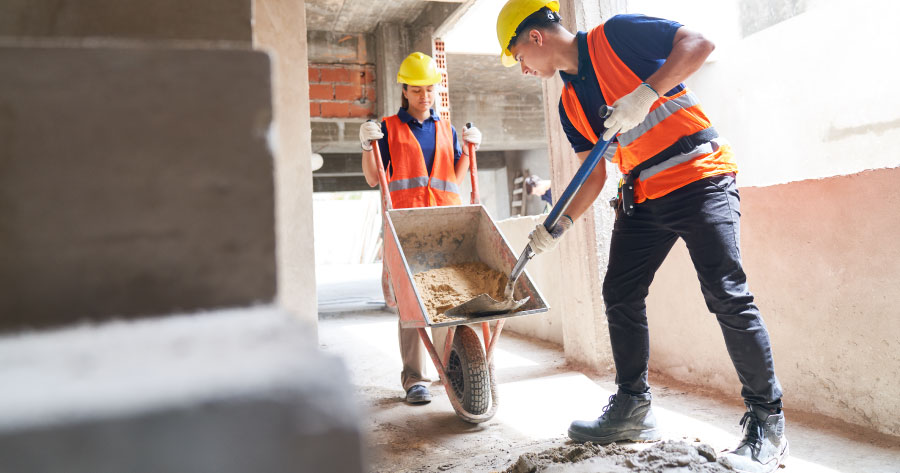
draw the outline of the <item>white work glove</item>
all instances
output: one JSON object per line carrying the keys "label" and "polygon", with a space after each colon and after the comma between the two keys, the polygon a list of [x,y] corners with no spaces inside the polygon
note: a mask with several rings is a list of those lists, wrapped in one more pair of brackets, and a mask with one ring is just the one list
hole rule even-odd
{"label": "white work glove", "polygon": [[371,151],[372,149],[371,141],[380,139],[384,137],[380,125],[374,122],[368,121],[361,125],[359,135],[359,137],[362,149],[366,151]]}
{"label": "white work glove", "polygon": [[652,104],[659,99],[659,95],[646,83],[642,83],[635,90],[616,101],[612,106],[614,110],[609,118],[604,121],[604,125],[607,129],[604,133],[602,137],[604,141],[609,141],[618,134],[627,132],[642,122],[649,112]]}
{"label": "white work glove", "polygon": [[556,248],[563,233],[571,227],[573,223],[572,219],[567,215],[563,215],[552,229],[548,232],[543,224],[538,224],[535,229],[529,235],[529,244],[532,250],[537,254],[544,252],[550,251]]}
{"label": "white work glove", "polygon": [[463,136],[463,153],[468,155],[468,142],[474,145],[475,150],[478,149],[482,141],[482,134],[477,127],[472,126],[471,128],[467,127],[463,129],[462,138]]}

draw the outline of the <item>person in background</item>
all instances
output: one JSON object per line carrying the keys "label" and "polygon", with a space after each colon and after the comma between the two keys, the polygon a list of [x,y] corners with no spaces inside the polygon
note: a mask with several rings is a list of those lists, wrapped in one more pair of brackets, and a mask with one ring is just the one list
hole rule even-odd
{"label": "person in background", "polygon": [[526,194],[540,196],[543,206],[540,213],[548,213],[552,208],[551,180],[542,180],[538,175],[533,174],[524,180]]}
{"label": "person in background", "polygon": [[[378,139],[378,145],[387,180],[392,204],[394,209],[439,206],[462,205],[459,186],[469,168],[468,143],[478,147],[482,140],[481,132],[476,127],[464,128],[461,143],[454,128],[447,120],[441,120],[433,108],[436,93],[435,86],[442,80],[433,58],[420,52],[413,52],[401,63],[397,77],[398,83],[402,84],[401,106],[397,114],[384,118],[380,124],[369,122],[362,124],[359,134],[362,150],[362,168],[367,182],[372,188],[380,184],[371,142]],[[399,341],[402,360],[401,382],[406,394],[405,399],[408,404],[423,404],[432,399],[426,384],[432,380],[425,377],[425,351],[417,330],[400,328],[398,319]],[[382,283],[386,304],[390,307],[396,307],[387,266],[384,265]],[[436,347],[442,347],[447,328],[432,329],[432,337]]]}

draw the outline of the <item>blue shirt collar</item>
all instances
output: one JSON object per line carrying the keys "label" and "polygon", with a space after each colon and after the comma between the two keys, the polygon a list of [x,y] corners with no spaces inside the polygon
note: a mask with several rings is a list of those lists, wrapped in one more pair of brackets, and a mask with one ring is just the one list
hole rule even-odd
{"label": "blue shirt collar", "polygon": [[559,70],[560,77],[566,82],[578,81],[580,79],[589,76],[593,76],[593,66],[591,62],[588,46],[587,32],[581,31],[577,31],[576,36],[578,43],[578,71],[577,75],[569,74]]}
{"label": "blue shirt collar", "polygon": [[[398,118],[404,123],[408,123],[412,121],[417,120],[409,114],[407,110],[401,107],[397,114]],[[435,121],[441,121],[438,115],[433,108],[430,111],[430,117],[426,121],[430,120]]]}

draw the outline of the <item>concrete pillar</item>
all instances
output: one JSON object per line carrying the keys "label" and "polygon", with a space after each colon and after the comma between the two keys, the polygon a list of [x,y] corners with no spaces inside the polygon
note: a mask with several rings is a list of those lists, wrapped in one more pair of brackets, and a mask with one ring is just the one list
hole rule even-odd
{"label": "concrete pillar", "polygon": [[[400,87],[397,83],[396,77],[400,64],[407,55],[412,52],[411,41],[407,32],[408,28],[403,25],[390,23],[379,23],[375,31],[376,53],[377,103],[377,112],[380,117],[394,115],[400,106],[402,97]],[[430,43],[428,48],[430,52]]]}
{"label": "concrete pillar", "polygon": [[108,38],[146,40],[204,40],[241,42],[249,45],[251,39],[250,0],[155,0],[151,2],[134,0],[4,0],[0,5],[0,36],[55,38]]}
{"label": "concrete pillar", "polygon": [[[615,186],[616,176],[613,167],[609,166],[607,188],[595,205],[595,212],[587,212],[570,231],[560,247],[559,256],[570,273],[570,296],[559,301],[554,309],[563,313],[563,333],[565,353],[568,360],[586,364],[597,369],[606,369],[612,365],[612,360],[602,300],[601,285],[608,258],[608,240],[613,220],[611,209],[605,205],[611,188]],[[552,79],[543,81],[544,109],[547,127],[548,148],[550,157],[554,194],[558,197],[569,182],[581,163],[575,155],[560,125],[558,106],[563,81],[557,75]],[[563,0],[559,3],[564,26],[571,31],[588,30],[599,24],[611,15],[625,11],[625,0],[605,0],[599,1]]]}
{"label": "concrete pillar", "polygon": [[81,320],[145,316],[181,310],[242,305],[271,300],[275,295],[275,255],[272,164],[265,140],[271,118],[270,65],[266,54],[249,50],[226,50],[192,46],[152,43],[136,47],[111,45],[87,47],[27,45],[11,40],[0,45],[0,312],[0,330],[68,324]]}
{"label": "concrete pillar", "polygon": [[273,59],[273,95],[274,121],[270,142],[275,152],[276,204],[276,231],[278,271],[278,299],[283,306],[314,326],[317,320],[313,231],[311,150],[310,146],[309,89],[305,8],[304,3],[288,0],[254,0],[253,5],[253,39],[254,47],[268,51]]}

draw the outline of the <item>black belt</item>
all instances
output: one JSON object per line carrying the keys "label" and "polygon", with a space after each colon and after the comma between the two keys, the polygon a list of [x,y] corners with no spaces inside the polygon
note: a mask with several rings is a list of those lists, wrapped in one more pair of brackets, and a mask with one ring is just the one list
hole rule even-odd
{"label": "black belt", "polygon": [[623,182],[619,189],[623,210],[628,217],[634,214],[634,183],[639,177],[640,173],[646,169],[659,164],[679,154],[685,154],[691,151],[697,147],[710,141],[718,137],[718,134],[714,128],[710,127],[695,133],[679,138],[675,143],[648,159],[633,168],[628,174],[624,176]]}

